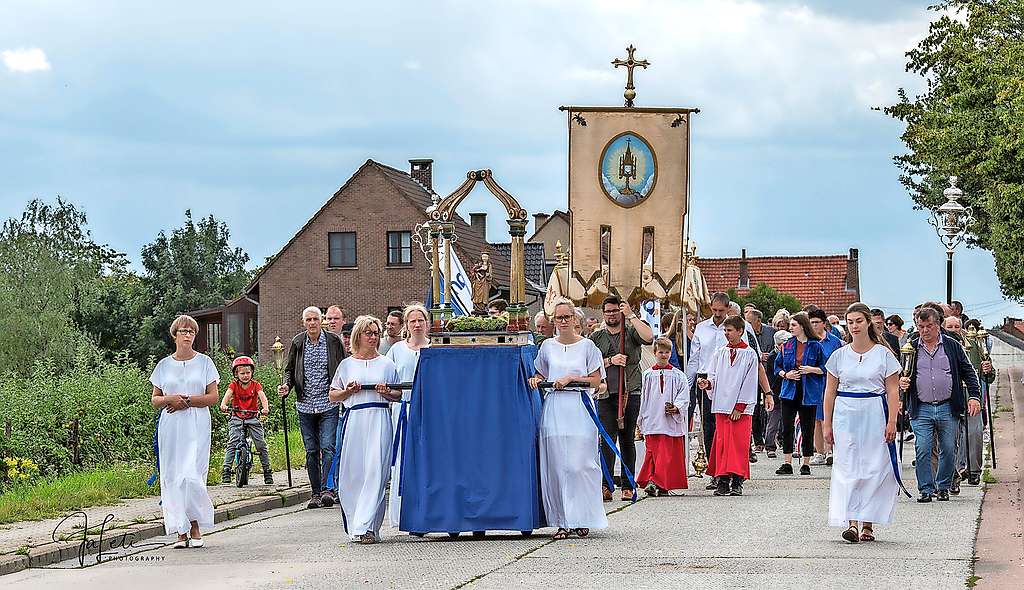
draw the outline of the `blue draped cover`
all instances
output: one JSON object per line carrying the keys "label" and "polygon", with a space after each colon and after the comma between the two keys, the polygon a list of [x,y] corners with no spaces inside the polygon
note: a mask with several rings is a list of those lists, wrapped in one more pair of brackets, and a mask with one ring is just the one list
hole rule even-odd
{"label": "blue draped cover", "polygon": [[544,526],[540,496],[538,438],[541,404],[539,392],[528,389],[527,378],[534,374],[535,345],[423,349],[418,364],[403,447],[400,489],[402,497],[400,530],[411,532],[462,532],[496,530],[529,531]]}

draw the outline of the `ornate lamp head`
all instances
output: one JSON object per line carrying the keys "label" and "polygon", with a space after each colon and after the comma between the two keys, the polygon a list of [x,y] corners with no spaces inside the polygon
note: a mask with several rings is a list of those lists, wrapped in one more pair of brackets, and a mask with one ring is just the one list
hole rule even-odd
{"label": "ornate lamp head", "polygon": [[284,368],[284,347],[279,337],[276,337],[274,343],[271,348],[275,367],[278,371],[282,371]]}
{"label": "ornate lamp head", "polygon": [[963,191],[956,186],[958,179],[955,175],[949,178],[950,186],[944,190],[943,194],[947,201],[940,206],[933,212],[929,222],[935,228],[940,241],[946,246],[947,250],[951,251],[964,241],[968,229],[975,221],[972,208],[963,206],[958,200],[963,196]]}

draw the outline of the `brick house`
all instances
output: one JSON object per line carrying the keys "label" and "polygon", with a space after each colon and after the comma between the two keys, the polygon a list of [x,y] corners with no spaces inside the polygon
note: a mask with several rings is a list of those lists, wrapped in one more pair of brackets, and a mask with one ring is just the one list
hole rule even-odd
{"label": "brick house", "polygon": [[[348,322],[361,314],[372,314],[382,318],[391,310],[413,301],[424,302],[430,283],[430,264],[412,239],[413,226],[428,220],[425,211],[432,203],[432,160],[410,160],[411,167],[408,173],[368,159],[253,278],[244,295],[258,302],[258,350],[268,350],[278,336],[285,342],[301,330],[301,310],[311,305],[325,309],[334,303],[344,308]],[[492,264],[493,284],[492,296],[507,296],[510,264],[508,256],[486,242],[482,219],[472,226],[457,216],[455,250],[468,271],[483,251],[489,252]],[[527,301],[533,295],[528,286]]]}
{"label": "brick house", "polygon": [[735,289],[737,294],[744,295],[753,287],[763,282],[776,290],[793,295],[804,305],[816,304],[828,313],[843,316],[848,305],[860,300],[859,269],[858,249],[851,248],[848,255],[814,256],[781,256],[747,257],[745,248],[739,258],[697,258],[697,264],[702,272],[711,292]]}

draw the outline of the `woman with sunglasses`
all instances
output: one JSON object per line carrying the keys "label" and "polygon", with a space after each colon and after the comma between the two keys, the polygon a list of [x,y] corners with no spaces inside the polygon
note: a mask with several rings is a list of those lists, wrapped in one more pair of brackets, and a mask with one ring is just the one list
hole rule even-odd
{"label": "woman with sunglasses", "polygon": [[[594,411],[590,397],[599,386],[604,371],[601,353],[592,341],[579,335],[574,328],[576,321],[575,306],[566,299],[556,304],[554,316],[557,336],[543,341],[535,361],[536,375],[529,380],[530,387],[536,389],[542,380],[554,381],[554,387],[545,393],[540,426],[541,495],[548,524],[558,527],[553,539],[566,539],[572,532],[581,537],[587,536],[592,528],[606,528],[608,524],[603,507],[602,490],[602,471],[599,463],[597,427],[590,414]],[[568,387],[569,382],[586,382],[590,387]]]}
{"label": "woman with sunglasses", "polygon": [[[385,490],[390,472],[393,432],[389,403],[402,399],[399,391],[389,389],[386,384],[398,382],[398,371],[393,361],[377,352],[383,328],[380,319],[365,314],[355,320],[352,335],[352,355],[341,361],[332,381],[329,396],[330,401],[342,403],[341,432],[341,445],[336,451],[331,471],[339,470],[338,483],[339,497],[346,532],[351,540],[364,544],[377,543],[385,512]],[[361,390],[361,384],[377,384],[374,390]]]}

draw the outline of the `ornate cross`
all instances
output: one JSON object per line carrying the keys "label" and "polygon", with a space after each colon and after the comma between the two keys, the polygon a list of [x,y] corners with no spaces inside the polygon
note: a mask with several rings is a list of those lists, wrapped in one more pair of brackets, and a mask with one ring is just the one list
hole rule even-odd
{"label": "ornate cross", "polygon": [[625,103],[624,107],[634,107],[633,100],[636,95],[635,88],[633,82],[633,71],[635,67],[641,67],[645,69],[651,64],[646,60],[638,60],[634,58],[635,47],[631,44],[627,49],[627,58],[624,60],[617,58],[610,63],[616,68],[623,66],[627,68],[627,81],[624,93]]}

